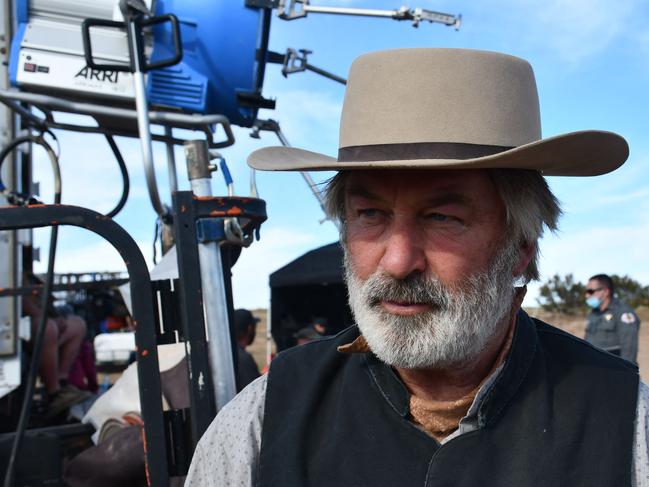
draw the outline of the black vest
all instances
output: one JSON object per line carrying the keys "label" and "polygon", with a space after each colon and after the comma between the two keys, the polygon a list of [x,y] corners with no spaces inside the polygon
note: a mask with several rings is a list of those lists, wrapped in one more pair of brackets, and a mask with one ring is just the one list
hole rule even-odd
{"label": "black vest", "polygon": [[268,379],[257,485],[261,487],[324,486],[346,487],[457,486],[563,486],[614,487],[631,485],[632,450],[638,383],[637,369],[630,364],[521,312],[518,317],[511,350],[500,374],[481,404],[478,414],[478,429],[455,438],[441,445],[409,421],[409,393],[391,368],[380,362],[371,354],[340,354],[335,348],[358,337],[358,328],[350,328],[331,338],[286,351],[272,362]]}

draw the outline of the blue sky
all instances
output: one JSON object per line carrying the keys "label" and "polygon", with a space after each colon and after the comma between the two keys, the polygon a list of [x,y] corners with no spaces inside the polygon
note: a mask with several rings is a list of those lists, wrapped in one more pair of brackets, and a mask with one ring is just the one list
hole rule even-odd
{"label": "blue sky", "polygon": [[[415,0],[408,6],[464,15],[460,32],[441,25],[423,24],[416,30],[407,22],[313,14],[292,23],[273,18],[270,46],[273,51],[306,48],[313,51],[308,62],[344,77],[354,57],[372,50],[411,47],[458,47],[500,51],[528,59],[535,70],[539,91],[544,137],[582,129],[612,130],[626,137],[632,151],[624,167],[608,175],[590,178],[549,178],[550,185],[562,202],[566,212],[557,235],[547,235],[541,242],[543,279],[555,274],[573,273],[580,281],[600,272],[626,274],[649,285],[649,265],[646,257],[649,239],[649,142],[646,135],[649,124],[649,30],[649,7],[642,0],[549,0],[542,2],[527,0],[439,1]],[[332,222],[321,222],[323,214],[299,173],[257,173],[257,187],[268,205],[269,220],[262,228],[262,239],[245,251],[234,269],[235,307],[266,307],[268,303],[268,274],[305,252],[338,238]],[[299,73],[283,78],[278,65],[269,65],[263,95],[277,99],[277,110],[261,114],[280,121],[287,138],[295,146],[332,155],[336,154],[339,117],[344,87],[311,73]],[[117,167],[102,137],[61,133],[64,203],[86,206],[104,212],[110,210],[118,198],[121,184]],[[133,235],[150,262],[154,220],[144,181],[136,140],[118,139],[131,174],[131,199],[116,220]],[[81,230],[66,228],[61,231],[57,272],[124,269],[117,253],[99,239]],[[248,194],[250,172],[244,161],[251,150],[278,143],[273,134],[264,134],[260,140],[250,139],[248,130],[236,129],[237,144],[222,151],[234,176],[237,194]],[[312,0],[313,5],[396,9],[402,4],[388,0]],[[50,170],[45,159],[36,148],[36,179],[41,181],[43,198],[51,198]],[[158,178],[163,199],[170,202],[163,147],[155,147]],[[181,148],[177,151],[180,188],[188,188]],[[223,194],[225,190],[220,174],[215,174],[213,192]],[[46,249],[47,231],[36,231],[36,244]],[[531,284],[525,304],[534,305],[538,287]],[[320,182],[332,173],[311,173]]]}

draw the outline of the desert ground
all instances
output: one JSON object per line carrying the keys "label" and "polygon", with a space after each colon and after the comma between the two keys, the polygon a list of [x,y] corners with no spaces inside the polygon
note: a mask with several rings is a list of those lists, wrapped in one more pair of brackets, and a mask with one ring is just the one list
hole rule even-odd
{"label": "desert ground", "polygon": [[[539,309],[526,309],[528,314],[560,328],[578,337],[583,338],[585,331],[586,315],[568,315],[547,313]],[[642,307],[636,310],[641,322],[640,330],[638,360],[641,377],[645,382],[649,382],[649,307]],[[267,311],[263,309],[252,310],[254,315],[260,319],[257,330],[256,338],[252,345],[248,349],[252,354],[262,371],[266,364],[266,345]]]}

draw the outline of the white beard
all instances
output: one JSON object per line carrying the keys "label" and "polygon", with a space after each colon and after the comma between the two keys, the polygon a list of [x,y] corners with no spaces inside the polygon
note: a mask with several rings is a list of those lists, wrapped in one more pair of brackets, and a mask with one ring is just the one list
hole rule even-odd
{"label": "white beard", "polygon": [[[465,364],[479,357],[496,333],[499,323],[511,309],[515,292],[513,284],[512,270],[518,254],[517,249],[511,245],[507,245],[497,255],[487,272],[473,275],[466,279],[456,288],[447,287],[433,276],[414,275],[402,280],[396,280],[378,271],[364,281],[356,277],[345,249],[345,272],[349,295],[349,303],[357,324],[372,351],[381,361],[398,368],[447,368]],[[411,316],[396,315],[387,312],[380,304],[380,300],[427,304],[431,306],[432,310]]]}

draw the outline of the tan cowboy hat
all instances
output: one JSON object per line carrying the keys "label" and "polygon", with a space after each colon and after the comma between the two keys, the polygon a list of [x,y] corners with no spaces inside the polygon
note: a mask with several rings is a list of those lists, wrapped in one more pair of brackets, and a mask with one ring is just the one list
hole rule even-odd
{"label": "tan cowboy hat", "polygon": [[248,165],[261,170],[330,170],[384,168],[512,168],[540,170],[544,175],[587,176],[604,174],[622,165],[628,156],[628,146],[624,138],[612,132],[588,130],[542,139],[538,98],[533,71],[529,63],[522,59],[499,53],[459,49],[404,49],[370,53],[357,58],[351,66],[342,110],[338,158],[295,148],[269,147],[255,151],[248,158]]}

